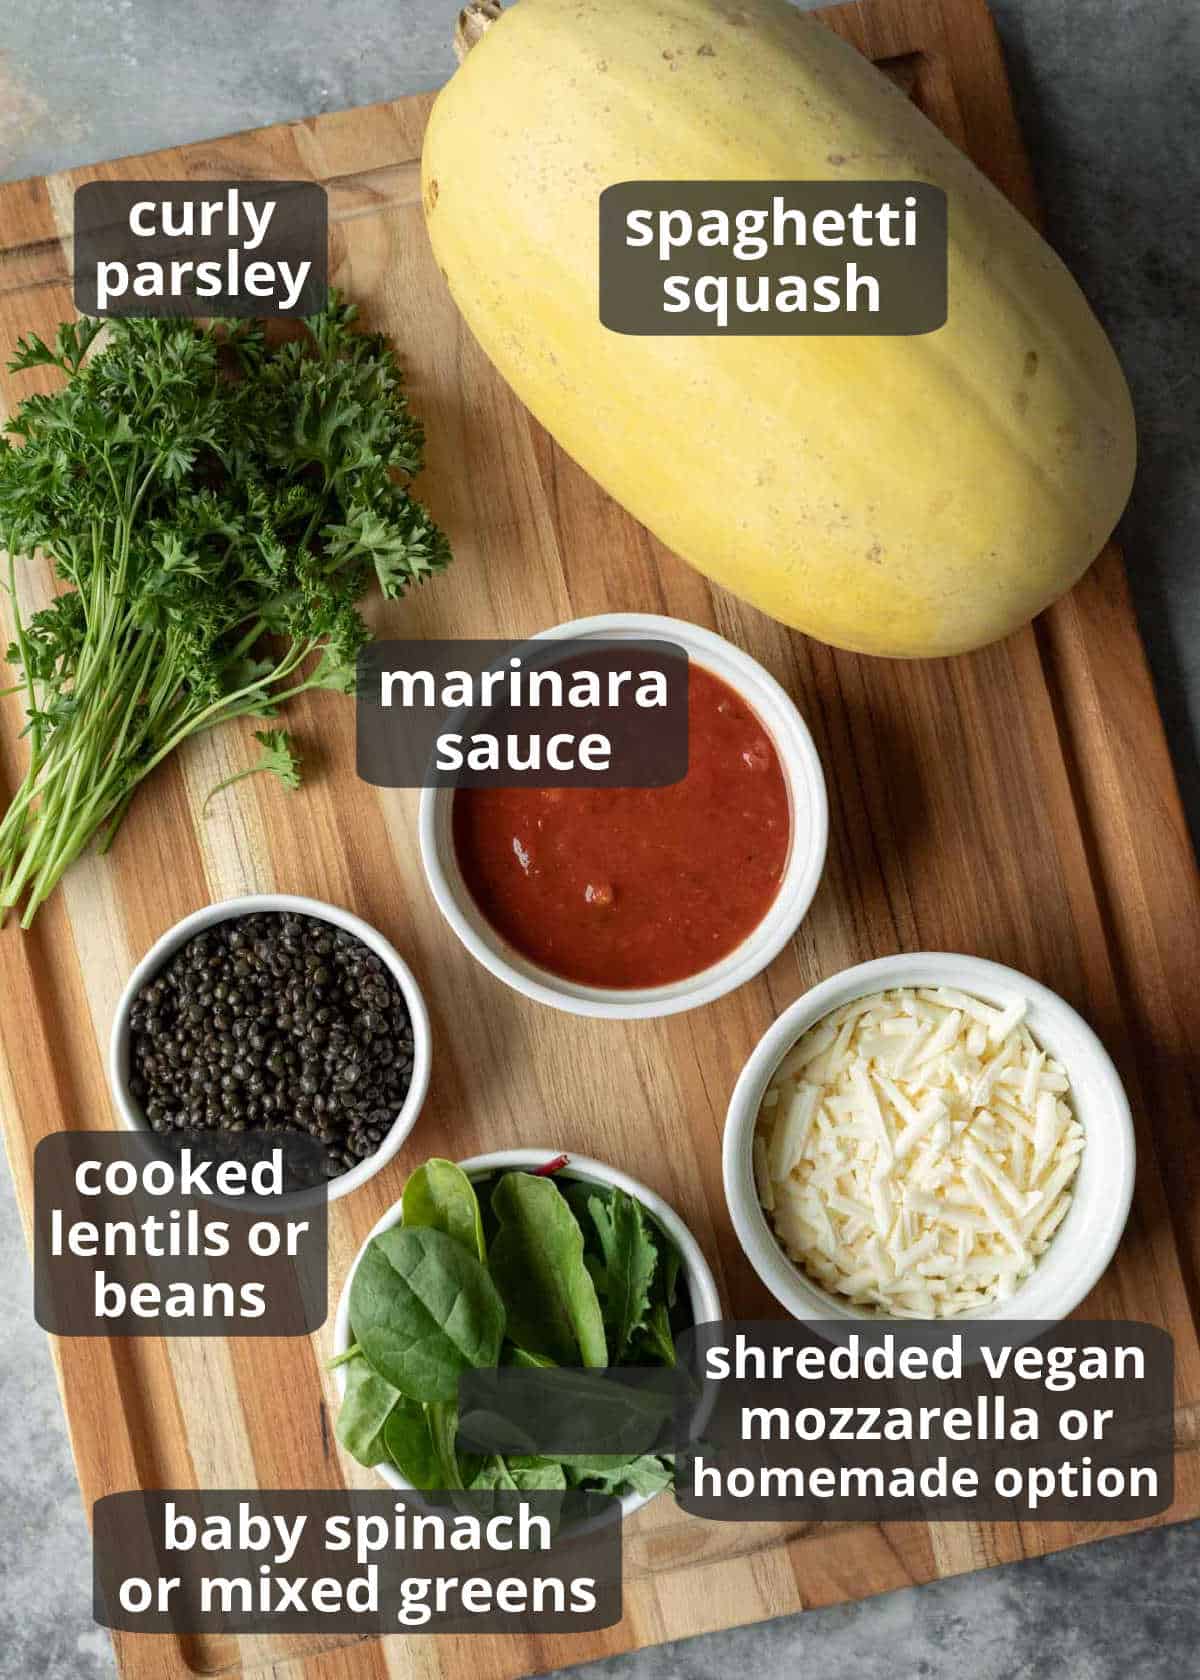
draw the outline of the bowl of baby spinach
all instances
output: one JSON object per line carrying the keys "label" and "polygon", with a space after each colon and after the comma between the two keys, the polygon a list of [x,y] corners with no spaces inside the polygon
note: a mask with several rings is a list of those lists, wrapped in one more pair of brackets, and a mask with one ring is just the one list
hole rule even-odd
{"label": "bowl of baby spinach", "polygon": [[335,1432],[342,1449],[400,1491],[453,1489],[526,1491],[576,1488],[619,1496],[626,1516],[673,1483],[671,1458],[654,1453],[550,1456],[467,1452],[457,1440],[459,1381],[465,1371],[506,1366],[554,1369],[672,1366],[674,1336],[690,1325],[720,1318],[720,1300],[711,1270],[689,1229],[656,1193],[605,1163],[529,1147],[476,1157],[458,1164],[434,1158],[411,1174],[402,1197],[371,1230],[346,1278],[336,1314],[330,1367],[339,1402]]}

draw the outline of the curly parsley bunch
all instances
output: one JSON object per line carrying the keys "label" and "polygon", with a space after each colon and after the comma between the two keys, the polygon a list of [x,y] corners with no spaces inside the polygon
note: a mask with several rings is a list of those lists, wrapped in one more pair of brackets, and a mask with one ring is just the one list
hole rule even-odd
{"label": "curly parsley bunch", "polygon": [[[236,717],[273,717],[285,701],[308,688],[353,689],[356,657],[368,634],[357,605],[374,580],[393,599],[449,561],[447,541],[408,488],[422,461],[423,430],[409,411],[398,364],[385,339],[354,329],[355,310],[334,295],[300,338],[269,344],[259,323],[127,318],[109,323],[104,344],[86,356],[103,323],[85,320],[60,326],[53,349],[34,335],[19,341],[11,371],[52,365],[67,377],[61,390],[25,399],[0,442],[0,543],[9,553],[8,586],[17,634],[6,655],[27,697],[29,768],[0,825],[0,917],[23,901],[25,927],[67,868],[97,834],[107,848],[137,785],[187,737]],[[17,599],[15,560],[39,552],[49,555],[68,590],[24,621]],[[272,732],[263,764],[294,786],[299,767],[283,732]]]}

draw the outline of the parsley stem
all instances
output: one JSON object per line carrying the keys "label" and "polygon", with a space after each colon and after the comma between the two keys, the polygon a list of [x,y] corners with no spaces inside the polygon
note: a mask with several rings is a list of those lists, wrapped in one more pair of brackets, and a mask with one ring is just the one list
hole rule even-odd
{"label": "parsley stem", "polygon": [[15,555],[11,550],[8,555],[8,583],[13,613],[16,643],[29,701],[30,715],[32,720],[31,735],[31,769],[35,766],[41,750],[42,731],[27,640],[17,592],[15,569]]}

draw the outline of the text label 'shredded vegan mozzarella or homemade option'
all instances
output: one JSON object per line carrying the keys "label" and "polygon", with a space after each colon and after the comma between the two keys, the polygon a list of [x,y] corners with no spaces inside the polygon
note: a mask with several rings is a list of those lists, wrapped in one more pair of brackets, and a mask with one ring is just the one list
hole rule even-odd
{"label": "text label 'shredded vegan mozzarella or homemade option'", "polygon": [[695,975],[727,956],[760,924],[778,893],[788,861],[791,839],[789,793],[776,745],[750,706],[722,680],[692,660],[689,670],[688,771],[683,780],[666,787],[567,789],[457,789],[453,799],[454,850],[467,888],[487,920],[523,956],[561,978],[598,987],[633,988],[661,986]]}
{"label": "text label 'shredded vegan mozzarella or homemade option'", "polygon": [[900,988],[854,1000],[811,1027],[785,1056],[762,1097],[754,1141],[754,1167],[759,1199],[783,1248],[819,1286],[854,1305],[895,1317],[950,1317],[1009,1298],[1037,1264],[1065,1217],[1084,1144],[1066,1070],[1038,1044],[1026,1026],[1023,1001],[1002,1010],[954,989]]}

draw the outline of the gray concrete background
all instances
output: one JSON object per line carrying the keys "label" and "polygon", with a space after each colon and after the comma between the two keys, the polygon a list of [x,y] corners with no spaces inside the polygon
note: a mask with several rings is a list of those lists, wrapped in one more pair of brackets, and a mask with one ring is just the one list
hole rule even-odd
{"label": "gray concrete background", "polygon": [[[1200,4],[1195,0],[997,0],[996,12],[1020,112],[1055,241],[1115,339],[1134,389],[1143,452],[1137,490],[1123,533],[1139,612],[1194,832],[1200,829],[1200,582],[1193,551],[1200,518],[1200,145]],[[15,178],[435,87],[449,75],[453,0],[7,0],[0,25],[0,178]],[[579,1671],[616,1680],[707,1680],[738,1670],[774,1677],[847,1673],[868,1680],[1106,1680],[1181,1680],[1200,1673],[1200,1524],[1191,1524],[836,1609],[651,1650]],[[45,1341],[31,1320],[28,1265],[11,1194],[0,1194],[0,1268],[13,1293],[0,1379],[0,1675],[7,1680],[100,1680],[114,1671],[106,1636],[90,1624],[87,1537]]]}

